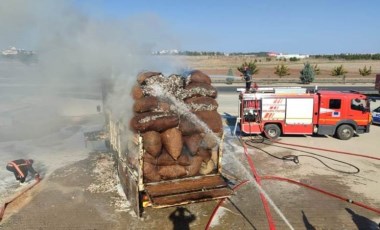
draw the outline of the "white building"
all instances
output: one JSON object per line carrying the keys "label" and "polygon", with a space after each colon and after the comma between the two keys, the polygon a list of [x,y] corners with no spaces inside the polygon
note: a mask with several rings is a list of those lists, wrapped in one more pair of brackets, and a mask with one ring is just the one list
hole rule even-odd
{"label": "white building", "polygon": [[14,47],[10,47],[9,49],[5,50],[2,51],[2,54],[7,56],[8,55],[16,55],[20,52]]}
{"label": "white building", "polygon": [[286,59],[295,58],[300,59],[309,58],[309,55],[293,54],[287,54],[279,53],[276,57],[276,59],[284,58]]}

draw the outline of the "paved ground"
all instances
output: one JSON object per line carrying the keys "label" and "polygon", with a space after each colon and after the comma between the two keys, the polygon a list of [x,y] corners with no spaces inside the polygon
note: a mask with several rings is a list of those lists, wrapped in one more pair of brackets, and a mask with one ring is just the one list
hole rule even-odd
{"label": "paved ground", "polygon": [[[0,229],[197,229],[204,229],[216,204],[216,201],[189,205],[178,208],[155,209],[147,208],[141,219],[136,218],[116,188],[115,171],[110,153],[98,152],[90,152],[88,158],[56,171],[48,178],[44,179],[37,187],[15,202],[9,205],[6,211],[5,218],[0,224]],[[380,161],[309,150],[300,153],[296,148],[282,147],[272,144],[256,141],[247,143],[253,146],[248,149],[260,174],[284,176],[303,182],[375,207],[380,209],[380,198],[376,192],[379,187],[380,170]],[[286,182],[263,181],[263,188],[295,229],[376,229],[380,218],[378,214],[353,205]],[[242,188],[218,210],[211,229],[268,229],[260,198],[252,182],[251,183]],[[380,126],[373,126],[370,134],[365,134],[348,141],[342,141],[329,137],[284,137],[280,140],[289,143],[296,143],[311,146],[330,148],[380,157],[376,145],[380,131]],[[248,170],[249,168],[237,139],[230,134],[233,124],[233,117],[227,117],[224,164],[227,173],[241,179],[252,179]],[[300,157],[300,165],[280,160],[273,157],[294,154],[312,155],[312,152],[349,162],[360,168],[360,174],[348,174],[336,172],[327,168],[318,160],[308,157]],[[223,106],[218,110],[222,113],[236,115],[235,96],[220,96],[219,100],[223,100]],[[345,171],[353,171],[351,167],[319,158],[333,168]],[[287,229],[287,225],[271,208],[277,229]],[[171,215],[176,212],[184,211],[182,216]]]}

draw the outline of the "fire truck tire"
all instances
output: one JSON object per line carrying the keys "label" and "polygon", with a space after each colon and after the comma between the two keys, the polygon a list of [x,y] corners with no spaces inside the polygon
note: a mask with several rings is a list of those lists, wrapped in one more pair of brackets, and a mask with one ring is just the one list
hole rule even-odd
{"label": "fire truck tire", "polygon": [[270,139],[277,139],[281,134],[281,130],[278,125],[274,124],[267,124],[267,126],[266,124],[264,128],[265,132],[265,135]]}
{"label": "fire truck tire", "polygon": [[354,132],[353,128],[349,125],[342,125],[340,126],[339,126],[336,132],[336,136],[341,140],[347,140],[351,138],[353,136]]}

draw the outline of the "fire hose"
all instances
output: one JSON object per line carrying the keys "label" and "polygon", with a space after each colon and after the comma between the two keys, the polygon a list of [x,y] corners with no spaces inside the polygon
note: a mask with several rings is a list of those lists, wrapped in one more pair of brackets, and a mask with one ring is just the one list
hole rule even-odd
{"label": "fire hose", "polygon": [[317,191],[321,193],[338,199],[361,207],[374,212],[380,214],[380,209],[374,208],[359,202],[354,201],[351,199],[340,196],[335,194],[306,184],[290,179],[282,177],[267,175],[269,176],[262,176],[261,179],[264,180],[276,180],[283,181],[301,186]]}
{"label": "fire hose", "polygon": [[[380,214],[380,209],[376,208],[370,206],[341,196],[306,184],[290,179],[276,176],[266,175],[260,177],[254,167],[252,159],[247,153],[247,147],[244,142],[241,142],[243,146],[245,155],[250,166],[251,170],[255,177],[256,181],[267,180],[276,180],[283,181],[301,186],[321,193],[322,194],[341,200],[377,213]],[[274,142],[281,144],[290,145],[298,147],[302,147],[307,148],[333,152],[343,154],[361,157],[378,160],[380,160],[380,158],[364,155],[346,152],[325,149],[299,145],[295,145],[271,140]],[[266,214],[270,230],[271,229],[276,229],[268,207],[266,207],[267,203],[264,197],[260,193]],[[205,229],[209,229],[211,223],[217,211],[224,201],[226,199],[222,199],[217,205],[214,210]],[[233,189],[236,190],[243,184],[248,183],[245,181],[240,184]]]}
{"label": "fire hose", "polygon": [[0,210],[0,222],[2,221],[5,211],[5,210],[7,206],[18,198],[26,192],[28,191],[36,185],[41,181],[41,179],[40,177],[36,177],[34,182],[33,183],[28,185],[16,194],[9,198],[2,204],[1,203]]}
{"label": "fire hose", "polygon": [[[219,208],[224,202],[226,199],[227,198],[223,198],[221,199],[220,199],[217,205],[214,209],[211,215],[211,217],[208,222],[205,229],[208,230],[210,227],[212,221]],[[241,187],[242,186],[249,182],[249,180],[245,180],[241,182],[232,188],[233,191],[235,191]]]}
{"label": "fire hose", "polygon": [[[303,183],[287,178],[275,176],[268,175],[264,175],[263,177],[262,175],[262,180],[276,180],[283,181],[301,186],[321,193],[338,199],[361,207],[374,212],[380,214],[380,209],[372,207],[368,205],[358,202],[351,200],[353,199],[346,198],[324,190]],[[341,154],[354,156],[371,159],[378,160],[380,160],[380,158],[366,155],[353,153],[349,152],[333,150],[324,148],[320,148],[307,146],[295,144],[286,143],[274,140],[271,138],[267,138],[271,141],[275,143],[291,146],[304,148],[323,151],[331,152]],[[266,135],[267,137],[270,135]],[[264,133],[266,134],[265,130]]]}
{"label": "fire hose", "polygon": [[[274,230],[276,229],[270,210],[268,203],[267,198],[264,194],[261,188],[261,178],[259,174],[257,172],[253,163],[253,161],[249,155],[248,154],[247,148],[243,141],[240,139],[241,142],[244,148],[244,152],[247,158],[248,164],[249,162],[250,169],[254,176],[254,178],[257,184],[257,188],[259,191],[261,200],[264,208],[268,223],[269,227],[269,229]],[[271,203],[274,209],[279,215],[286,223],[290,229],[294,229],[290,224],[283,214],[281,212],[274,204],[273,202]],[[224,201],[224,199],[218,203],[218,204],[214,210],[210,218],[206,227],[206,229],[209,229],[210,224],[212,221],[217,211],[221,205]],[[236,188],[240,187],[240,183]]]}
{"label": "fire hose", "polygon": [[295,144],[286,143],[278,141],[272,140],[274,139],[268,139],[271,141],[275,143],[296,147],[306,148],[316,150],[331,152],[341,154],[355,156],[359,157],[372,159],[376,160],[380,160],[380,158],[367,155],[358,154],[344,151],[333,150],[329,149],[314,147],[307,146]]}

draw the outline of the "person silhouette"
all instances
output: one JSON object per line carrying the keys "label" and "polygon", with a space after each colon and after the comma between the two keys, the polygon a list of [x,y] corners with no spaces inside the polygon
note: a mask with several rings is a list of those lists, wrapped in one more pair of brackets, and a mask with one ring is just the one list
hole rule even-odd
{"label": "person silhouette", "polygon": [[246,84],[246,91],[247,93],[250,92],[252,80],[252,75],[250,70],[248,66],[244,66],[243,69],[242,74],[243,72],[243,79],[245,80]]}
{"label": "person silhouette", "polygon": [[354,211],[349,208],[345,208],[348,213],[350,213],[353,221],[356,225],[358,229],[359,230],[374,230],[379,229],[379,225],[375,222],[366,217],[356,214]]}
{"label": "person silhouette", "polygon": [[170,214],[169,218],[173,223],[173,230],[190,230],[190,223],[194,221],[196,219],[195,215],[191,213],[188,209],[182,207],[178,207],[175,211]]}
{"label": "person silhouette", "polygon": [[303,210],[301,211],[302,213],[302,218],[305,226],[307,230],[316,230],[316,228],[310,223]]}

